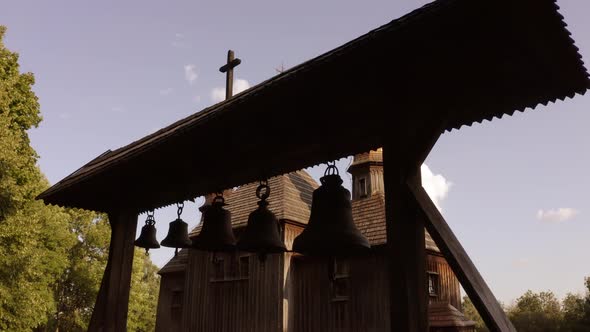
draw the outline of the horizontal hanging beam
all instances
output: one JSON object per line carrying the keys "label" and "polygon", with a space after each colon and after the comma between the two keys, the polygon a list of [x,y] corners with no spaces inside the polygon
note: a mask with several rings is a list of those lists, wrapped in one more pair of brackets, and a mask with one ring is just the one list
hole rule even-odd
{"label": "horizontal hanging beam", "polygon": [[441,214],[424,189],[418,182],[409,180],[407,184],[415,199],[418,205],[426,217],[425,220],[425,225],[428,231],[443,254],[457,277],[489,329],[495,332],[516,332],[516,330],[508,318],[497,300],[460,243]]}

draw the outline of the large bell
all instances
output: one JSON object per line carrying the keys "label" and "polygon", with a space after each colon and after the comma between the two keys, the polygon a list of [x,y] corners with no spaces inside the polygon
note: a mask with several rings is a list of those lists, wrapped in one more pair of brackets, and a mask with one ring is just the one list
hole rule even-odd
{"label": "large bell", "polygon": [[148,212],[148,216],[143,227],[142,227],[140,235],[134,242],[135,246],[141,247],[146,249],[146,253],[151,249],[156,249],[161,247],[157,240],[156,236],[156,232],[155,221],[153,217],[153,211],[150,212]]}
{"label": "large bell", "polygon": [[[244,232],[240,237],[237,246],[239,250],[251,252],[256,252],[261,254],[272,253],[277,253],[286,251],[286,247],[280,237],[278,221],[276,217],[267,207],[269,204],[266,200],[270,194],[270,189],[266,183],[259,185],[256,191],[257,198],[261,199],[258,203],[258,208],[249,214],[248,223]],[[262,193],[263,189],[266,191]]]}
{"label": "large bell", "polygon": [[188,235],[188,224],[181,219],[180,218],[181,212],[182,214],[183,204],[178,204],[178,215],[177,219],[169,223],[169,231],[165,239],[161,240],[161,245],[166,247],[177,248],[187,248],[191,246],[192,242]]}
{"label": "large bell", "polygon": [[[325,174],[320,180],[321,184],[313,193],[310,219],[307,226],[299,236],[294,239],[293,246],[294,251],[308,255],[325,256],[347,256],[366,253],[370,247],[368,240],[361,234],[353,221],[350,192],[342,186],[342,180],[338,174],[335,165],[330,165]],[[333,170],[333,174],[329,173]]]}
{"label": "large bell", "polygon": [[201,232],[199,234],[193,241],[192,247],[197,249],[216,252],[231,251],[235,250],[236,246],[236,240],[232,230],[231,217],[231,213],[222,207],[226,205],[222,196],[216,196],[210,206],[204,206],[200,208],[203,215]]}

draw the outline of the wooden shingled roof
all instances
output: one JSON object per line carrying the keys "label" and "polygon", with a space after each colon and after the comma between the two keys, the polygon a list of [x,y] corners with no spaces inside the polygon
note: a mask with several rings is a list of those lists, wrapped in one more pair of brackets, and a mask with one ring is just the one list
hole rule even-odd
{"label": "wooden shingled roof", "polygon": [[173,257],[166,263],[164,267],[158,271],[158,274],[176,273],[185,271],[187,265],[189,260],[189,249],[182,249],[178,251],[178,254]]}
{"label": "wooden shingled roof", "polygon": [[429,322],[431,328],[469,327],[474,327],[476,323],[468,318],[456,308],[449,303],[445,302],[434,302],[429,304],[428,312]]}
{"label": "wooden shingled roof", "polygon": [[[100,156],[39,195],[46,203],[108,212],[127,208],[139,212],[285,173],[383,146],[385,141],[426,141],[442,132],[534,107],[585,92],[590,85],[587,73],[554,0],[438,0],[251,88],[226,101],[205,109],[126,146]],[[371,125],[358,125],[361,118],[376,119]]]}
{"label": "wooden shingled roof", "polygon": [[[306,172],[302,170],[268,179],[268,184],[271,189],[271,194],[268,199],[269,204],[268,208],[272,211],[279,220],[287,220],[307,224],[309,217],[313,191],[318,187],[317,182]],[[257,208],[257,203],[259,200],[255,195],[256,189],[260,183],[249,183],[225,194],[226,209],[231,212],[233,228],[238,228],[246,226],[248,220],[249,214]],[[197,235],[200,231],[200,225],[191,230],[190,237]]]}
{"label": "wooden shingled roof", "polygon": [[[352,201],[352,205],[353,217],[360,232],[368,239],[372,246],[384,245],[387,241],[386,229],[385,200],[384,193],[377,192],[379,193],[374,193],[369,197]],[[425,241],[426,249],[437,252],[441,252],[431,237],[429,233],[425,230]]]}

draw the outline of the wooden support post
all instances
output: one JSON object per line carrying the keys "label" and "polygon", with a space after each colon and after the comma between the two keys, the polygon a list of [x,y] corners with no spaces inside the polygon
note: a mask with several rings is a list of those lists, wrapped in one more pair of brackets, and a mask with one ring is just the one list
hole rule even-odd
{"label": "wooden support post", "polygon": [[420,184],[416,182],[408,181],[407,185],[420,209],[426,218],[426,227],[437,245],[444,255],[450,266],[485,322],[490,331],[499,332],[517,332],[471,260],[434,204],[426,192]]}
{"label": "wooden support post", "polygon": [[137,214],[129,211],[121,212],[109,213],[109,219],[111,226],[111,240],[109,250],[109,256],[107,264],[95,305],[88,331],[115,332],[122,331],[126,331],[126,327],[130,287],[132,267],[134,254],[134,242],[136,233],[137,221]]}
{"label": "wooden support post", "polygon": [[423,219],[418,217],[417,208],[405,183],[407,178],[412,178],[416,181],[420,181],[420,166],[409,169],[401,164],[400,151],[395,145],[387,146],[383,147],[384,165],[384,176],[386,211],[387,243],[388,254],[390,258],[390,317],[391,331],[418,332],[428,332],[428,303],[426,269],[425,237]]}

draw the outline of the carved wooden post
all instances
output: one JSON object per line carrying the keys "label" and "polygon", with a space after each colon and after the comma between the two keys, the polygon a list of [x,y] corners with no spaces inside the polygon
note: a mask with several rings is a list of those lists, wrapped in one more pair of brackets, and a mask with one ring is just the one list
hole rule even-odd
{"label": "carved wooden post", "polygon": [[134,250],[134,242],[136,233],[137,221],[137,214],[129,211],[118,211],[113,213],[109,213],[109,219],[111,226],[111,236],[108,261],[103,277],[88,330],[109,332],[114,331],[126,331],[126,327],[130,287]]}
{"label": "carved wooden post", "polygon": [[423,219],[418,217],[417,209],[413,199],[405,183],[409,177],[420,183],[420,171],[419,166],[409,167],[401,161],[407,161],[401,157],[400,149],[394,143],[383,147],[384,165],[384,177],[386,210],[387,248],[390,259],[390,317],[391,331],[428,332],[428,300],[427,296],[425,239]]}

